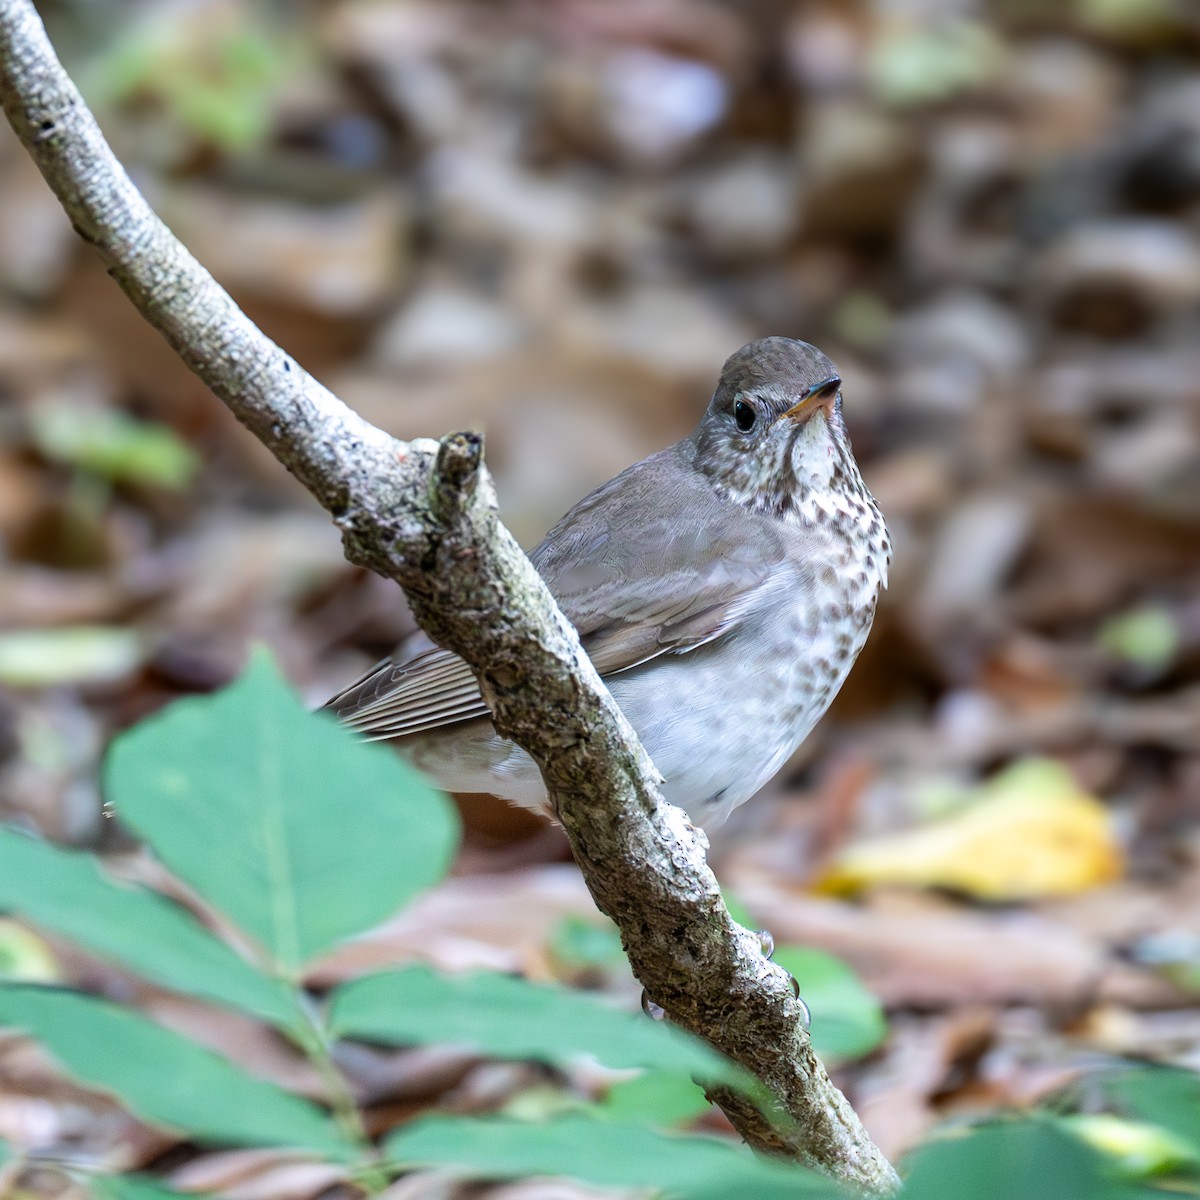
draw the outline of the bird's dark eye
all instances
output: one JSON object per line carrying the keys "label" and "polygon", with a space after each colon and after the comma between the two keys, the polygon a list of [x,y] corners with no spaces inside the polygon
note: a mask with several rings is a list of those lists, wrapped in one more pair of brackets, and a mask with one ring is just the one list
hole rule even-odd
{"label": "bird's dark eye", "polygon": [[743,432],[749,432],[754,426],[757,415],[752,405],[743,400],[739,400],[735,403],[733,411],[734,419],[738,429]]}

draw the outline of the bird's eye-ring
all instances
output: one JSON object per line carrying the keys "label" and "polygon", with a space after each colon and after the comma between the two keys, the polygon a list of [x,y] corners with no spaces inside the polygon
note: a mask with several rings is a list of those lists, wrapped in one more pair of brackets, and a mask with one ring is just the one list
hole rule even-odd
{"label": "bird's eye-ring", "polygon": [[752,405],[743,400],[739,400],[734,404],[733,415],[738,429],[743,432],[749,432],[753,427],[756,421],[757,415]]}

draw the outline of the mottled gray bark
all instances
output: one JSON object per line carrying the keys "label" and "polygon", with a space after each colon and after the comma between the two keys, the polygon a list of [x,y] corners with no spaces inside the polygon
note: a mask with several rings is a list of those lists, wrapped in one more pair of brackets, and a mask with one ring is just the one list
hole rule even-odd
{"label": "mottled gray bark", "polygon": [[475,668],[499,730],[525,748],[537,763],[597,905],[616,921],[636,974],[673,1022],[703,1037],[762,1081],[772,1101],[763,1108],[725,1091],[715,1096],[749,1144],[812,1165],[866,1193],[894,1191],[898,1179],[814,1054],[787,973],[763,959],[757,937],[731,920],[704,857],[704,837],[660,798],[653,766],[529,561],[499,519],[478,435],[459,434],[434,442],[401,443],[363,421],[257,329],[149,208],[113,155],[80,95],[58,62],[33,6],[25,0],[0,0],[0,95],[6,115],[84,239],[99,251],[114,278],[145,318],[163,333],[184,361],[332,514],[350,559],[400,583],[423,629]]}

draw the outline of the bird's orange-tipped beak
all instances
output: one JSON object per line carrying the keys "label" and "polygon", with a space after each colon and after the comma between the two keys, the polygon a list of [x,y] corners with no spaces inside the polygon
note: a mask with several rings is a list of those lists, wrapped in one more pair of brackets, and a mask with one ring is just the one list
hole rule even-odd
{"label": "bird's orange-tipped beak", "polygon": [[790,419],[798,423],[806,421],[818,408],[830,413],[840,390],[842,381],[839,377],[833,376],[810,388],[798,403],[784,413],[782,419]]}

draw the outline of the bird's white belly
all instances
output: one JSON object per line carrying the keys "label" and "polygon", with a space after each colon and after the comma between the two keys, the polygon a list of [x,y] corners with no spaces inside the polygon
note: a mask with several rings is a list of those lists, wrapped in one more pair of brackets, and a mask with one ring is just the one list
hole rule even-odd
{"label": "bird's white belly", "polygon": [[610,688],[664,779],[663,797],[687,811],[700,824],[717,823],[773,776],[816,720],[797,689],[795,673],[787,656],[750,655],[742,638],[732,636],[718,647],[703,647],[685,655],[665,657],[642,669],[609,679]]}
{"label": "bird's white belly", "polygon": [[[774,776],[815,725],[840,687],[866,637],[866,628],[848,635],[845,623],[830,617],[830,599],[818,591],[755,616],[730,635],[684,654],[664,654],[637,668],[610,677],[605,681],[665,780],[662,791],[666,800],[685,809],[699,825],[716,825]],[[402,746],[415,763],[452,791],[493,793],[525,807],[545,809],[547,797],[535,764],[523,750],[496,735],[489,722],[478,721],[448,729],[406,739]],[[759,621],[766,621],[775,636],[765,635]]]}

